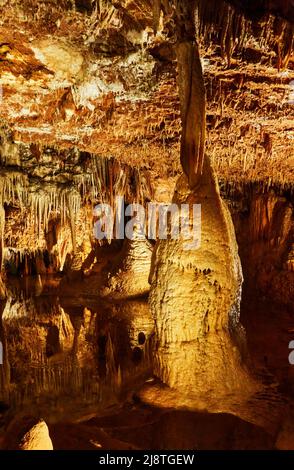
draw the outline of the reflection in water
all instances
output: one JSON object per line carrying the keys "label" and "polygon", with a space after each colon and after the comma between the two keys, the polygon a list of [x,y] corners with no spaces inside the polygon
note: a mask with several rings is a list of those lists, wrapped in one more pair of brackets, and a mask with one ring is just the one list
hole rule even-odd
{"label": "reflection in water", "polygon": [[38,410],[45,419],[52,420],[61,416],[80,419],[84,415],[118,403],[127,395],[129,390],[134,390],[148,378],[151,368],[150,343],[152,339],[153,323],[147,302],[139,300],[122,303],[85,303],[81,300],[62,299],[53,296],[27,297],[23,291],[21,295],[12,294],[2,306],[1,337],[4,347],[4,364],[1,368],[0,400],[14,409],[27,409]]}
{"label": "reflection in water", "polygon": [[[55,449],[97,449],[96,444],[106,449],[122,449],[131,446],[154,449],[211,449],[274,448],[277,434],[283,446],[290,444],[282,441],[284,431],[276,427],[274,432],[225,413],[213,414],[212,413],[174,409],[165,392],[163,408],[144,404],[140,400],[142,390],[152,375],[152,353],[154,349],[153,330],[154,326],[146,299],[121,302],[106,302],[96,298],[86,300],[79,296],[73,297],[56,296],[58,279],[52,279],[45,283],[37,277],[23,279],[23,285],[17,284],[10,286],[8,299],[0,304],[0,337],[4,350],[4,364],[0,368],[0,426],[9,437],[15,434],[5,427],[7,423],[16,421],[15,426],[19,427],[18,417],[23,413],[43,418],[47,422]],[[250,404],[257,416],[270,403],[270,417],[278,413],[281,421],[286,410],[284,403],[280,403],[276,394],[272,398],[269,391]],[[264,317],[254,315],[249,324],[261,318],[261,325],[254,325],[255,331],[260,332],[264,324]],[[157,381],[147,383],[156,391]],[[12,444],[6,442],[7,448],[14,448]],[[282,371],[280,362],[277,366]]]}

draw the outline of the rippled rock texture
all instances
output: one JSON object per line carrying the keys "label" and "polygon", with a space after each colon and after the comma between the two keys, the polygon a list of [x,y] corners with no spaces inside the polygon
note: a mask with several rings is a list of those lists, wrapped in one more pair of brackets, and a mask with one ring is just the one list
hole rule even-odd
{"label": "rippled rock texture", "polygon": [[226,397],[237,395],[245,398],[256,389],[256,385],[243,364],[237,345],[242,339],[242,331],[239,321],[242,273],[232,221],[228,209],[220,197],[218,188],[208,160],[206,160],[202,182],[193,191],[189,190],[186,178],[182,177],[176,185],[174,201],[180,203],[201,204],[202,218],[201,245],[197,250],[187,249],[187,241],[159,241],[154,254],[150,300],[152,312],[155,319],[158,342],[155,365],[155,372],[163,382],[183,396],[183,402],[196,407],[211,408],[220,410],[227,407]]}

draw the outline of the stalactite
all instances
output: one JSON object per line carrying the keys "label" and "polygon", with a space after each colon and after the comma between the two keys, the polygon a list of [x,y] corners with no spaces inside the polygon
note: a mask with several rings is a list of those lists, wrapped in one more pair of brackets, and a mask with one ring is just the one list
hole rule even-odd
{"label": "stalactite", "polygon": [[83,180],[82,184],[86,191],[90,191],[92,198],[97,200],[101,199],[102,202],[106,202],[112,205],[116,196],[124,196],[126,200],[144,203],[144,200],[152,198],[152,190],[149,177],[147,172],[138,168],[127,166],[129,165],[120,164],[117,160],[109,158],[100,158],[92,155],[90,170],[92,174],[90,180]]}
{"label": "stalactite", "polygon": [[58,266],[58,253],[50,254],[50,256],[46,249],[19,249],[17,250],[10,247],[4,250],[3,262],[6,270],[9,274],[14,275],[20,274],[27,275],[46,274],[49,266]]}
{"label": "stalactite", "polygon": [[225,58],[226,49],[226,45],[227,39],[229,35],[229,27],[231,19],[230,16],[231,11],[229,4],[224,7],[224,14],[223,27],[221,31],[220,43],[221,45],[221,53],[223,58]]}
{"label": "stalactite", "polygon": [[293,50],[293,25],[284,18],[278,19],[270,13],[265,11],[262,17],[255,20],[247,16],[243,10],[239,9],[223,0],[198,0],[198,29],[200,39],[207,41],[208,36],[215,43],[220,45],[223,58],[226,58],[228,64],[230,67],[231,57],[235,51],[241,52],[246,45],[247,40],[251,37],[256,38],[261,47],[274,47],[277,51],[277,66],[279,69],[287,67],[289,61]]}
{"label": "stalactite", "polygon": [[201,63],[197,45],[187,41],[179,43],[177,49],[178,71],[178,81],[180,100],[182,124],[181,151],[181,163],[184,170],[189,179],[190,188],[193,188],[197,183],[202,172],[204,154],[205,134],[205,89]]}
{"label": "stalactite", "polygon": [[[12,161],[7,157],[3,166],[0,170],[0,207],[5,204],[14,206],[20,209],[26,230],[30,230],[28,224],[33,220],[34,232],[39,244],[44,235],[48,230],[49,222],[51,217],[60,217],[61,227],[69,225],[71,233],[73,251],[76,251],[76,227],[81,205],[90,203],[94,206],[99,203],[106,202],[115,210],[115,198],[120,195],[130,202],[138,202],[143,203],[147,200],[151,200],[153,196],[149,175],[147,171],[121,163],[113,158],[102,157],[92,154],[87,154],[86,162],[83,166],[81,174],[73,174],[70,180],[68,176],[72,170],[70,160],[68,170],[65,163],[60,170],[63,179],[62,171],[66,173],[67,183],[58,182],[58,173],[56,177],[56,182],[43,182],[41,178],[16,170],[6,163]],[[1,145],[8,140],[21,160],[32,149],[14,143],[12,139],[7,137],[7,132],[0,129]],[[59,155],[61,150],[49,148],[51,149],[41,148],[39,158],[39,165],[42,160],[43,153],[54,152]],[[81,154],[76,148],[69,152],[69,157],[73,156],[76,162],[81,162]],[[25,258],[26,271],[30,271],[29,267],[30,263]],[[0,148],[2,157],[4,152]]]}
{"label": "stalactite", "polygon": [[41,229],[48,230],[48,224],[51,211],[51,202],[49,193],[45,191],[40,190],[35,192],[31,193],[30,198],[30,207],[34,217],[34,226],[37,233],[38,239],[41,234]]}
{"label": "stalactite", "polygon": [[78,214],[80,210],[81,204],[81,200],[80,195],[76,190],[70,189],[65,192],[65,196],[66,206],[68,210],[68,214],[70,225],[72,238],[73,252],[77,251],[76,250],[76,223]]}
{"label": "stalactite", "polygon": [[19,172],[13,171],[8,171],[0,170],[0,200],[3,204],[6,203],[12,203],[14,204],[17,200],[23,206],[27,204],[27,199],[28,194],[27,190],[28,184],[28,180],[27,176]]}
{"label": "stalactite", "polygon": [[153,0],[153,29],[155,34],[157,33],[159,25],[160,20],[161,6],[161,0]]}

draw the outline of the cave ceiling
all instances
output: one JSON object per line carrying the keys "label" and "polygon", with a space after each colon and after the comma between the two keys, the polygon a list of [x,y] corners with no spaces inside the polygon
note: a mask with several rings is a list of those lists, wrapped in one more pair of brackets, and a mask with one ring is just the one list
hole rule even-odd
{"label": "cave ceiling", "polygon": [[[2,137],[1,158],[6,161],[7,141],[24,144],[36,158],[50,145],[60,150],[74,148],[103,157],[113,157],[123,163],[149,170],[153,182],[175,176],[180,172],[179,149],[181,125],[177,84],[175,15],[179,14],[175,2],[142,0],[63,0],[59,1],[13,0],[1,0],[0,5],[0,74],[1,96],[0,115],[6,138]],[[294,166],[293,143],[294,136],[293,103],[294,99],[293,8],[291,1],[249,2],[235,0],[230,2],[198,1],[197,29],[205,80],[207,100],[207,126],[206,149],[221,181],[237,183],[260,182],[268,186],[291,187],[294,181]]]}

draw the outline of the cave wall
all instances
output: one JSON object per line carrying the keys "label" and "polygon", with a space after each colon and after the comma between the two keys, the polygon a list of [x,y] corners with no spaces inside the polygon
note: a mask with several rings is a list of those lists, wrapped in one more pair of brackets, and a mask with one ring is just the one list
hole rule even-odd
{"label": "cave wall", "polygon": [[261,191],[256,187],[246,187],[224,191],[224,196],[228,200],[234,223],[245,280],[245,289],[250,293],[256,292],[260,296],[293,310],[293,301],[294,297],[293,286],[294,279],[293,272],[293,195],[289,192],[282,193],[278,190]]}

